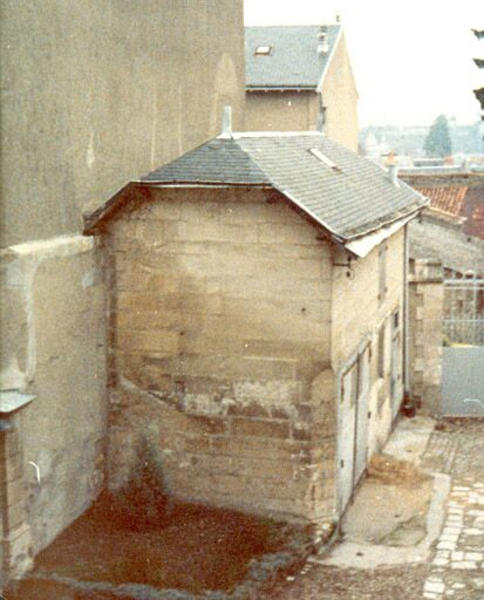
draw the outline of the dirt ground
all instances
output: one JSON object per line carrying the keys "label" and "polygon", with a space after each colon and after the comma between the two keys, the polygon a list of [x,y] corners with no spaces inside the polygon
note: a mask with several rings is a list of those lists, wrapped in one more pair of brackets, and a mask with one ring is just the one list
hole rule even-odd
{"label": "dirt ground", "polygon": [[[196,596],[206,590],[232,591],[244,580],[265,576],[257,570],[257,558],[273,559],[275,565],[291,560],[287,550],[298,539],[306,541],[305,533],[283,524],[231,511],[178,502],[163,503],[154,521],[150,522],[138,514],[127,513],[106,494],[36,558],[34,573],[26,579],[16,593],[14,598],[27,599],[58,600],[59,586],[41,583],[46,574],[54,574],[54,579],[61,582],[65,578],[82,582],[110,582],[109,591],[122,584],[142,584],[157,589],[174,589],[183,590]],[[103,597],[92,592],[89,598]]]}

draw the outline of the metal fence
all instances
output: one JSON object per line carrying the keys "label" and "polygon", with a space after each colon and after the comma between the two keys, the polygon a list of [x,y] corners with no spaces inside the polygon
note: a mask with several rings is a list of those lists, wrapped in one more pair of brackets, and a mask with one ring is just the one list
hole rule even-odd
{"label": "metal fence", "polygon": [[450,279],[444,280],[444,311],[443,326],[444,340],[447,345],[458,344],[463,344],[477,346],[484,346],[484,279],[473,276]]}

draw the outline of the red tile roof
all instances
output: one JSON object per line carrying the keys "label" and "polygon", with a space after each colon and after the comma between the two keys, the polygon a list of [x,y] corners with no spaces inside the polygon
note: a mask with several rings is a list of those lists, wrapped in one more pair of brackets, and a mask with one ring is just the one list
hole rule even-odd
{"label": "red tile roof", "polygon": [[456,217],[464,215],[464,201],[469,186],[459,185],[447,185],[449,186],[437,187],[427,187],[415,186],[415,189],[430,199],[430,206],[434,209]]}

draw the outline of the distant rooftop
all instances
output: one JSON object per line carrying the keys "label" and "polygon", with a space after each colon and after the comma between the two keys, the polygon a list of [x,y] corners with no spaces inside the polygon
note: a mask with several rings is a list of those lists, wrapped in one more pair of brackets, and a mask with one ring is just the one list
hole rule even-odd
{"label": "distant rooftop", "polygon": [[246,87],[248,91],[260,89],[316,89],[325,73],[341,31],[341,25],[335,25],[245,27],[245,36]]}

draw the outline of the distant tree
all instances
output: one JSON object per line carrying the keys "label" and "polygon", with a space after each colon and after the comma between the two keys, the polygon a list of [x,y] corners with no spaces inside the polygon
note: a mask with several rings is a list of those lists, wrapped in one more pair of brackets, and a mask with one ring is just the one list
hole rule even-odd
{"label": "distant tree", "polygon": [[452,154],[452,146],[447,118],[443,115],[439,115],[430,128],[424,143],[424,149],[427,156],[432,157],[444,157]]}

